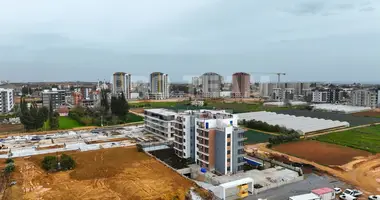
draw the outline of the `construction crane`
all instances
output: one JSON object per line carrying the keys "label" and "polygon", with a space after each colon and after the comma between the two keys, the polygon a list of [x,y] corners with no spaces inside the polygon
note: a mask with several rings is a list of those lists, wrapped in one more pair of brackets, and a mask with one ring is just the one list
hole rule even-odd
{"label": "construction crane", "polygon": [[277,75],[278,79],[277,77],[277,88],[279,88],[281,79],[281,75],[286,75],[286,73],[280,72],[276,72],[272,73],[268,72],[251,72],[251,74],[270,74]]}

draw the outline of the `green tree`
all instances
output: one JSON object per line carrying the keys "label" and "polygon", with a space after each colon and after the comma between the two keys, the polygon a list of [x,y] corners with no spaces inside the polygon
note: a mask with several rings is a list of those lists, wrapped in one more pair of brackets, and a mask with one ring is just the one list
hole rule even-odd
{"label": "green tree", "polygon": [[15,170],[15,166],[14,163],[8,163],[4,169],[5,172],[9,174],[10,173],[14,171]]}
{"label": "green tree", "polygon": [[40,110],[42,113],[42,117],[43,115],[44,122],[48,120],[49,118],[49,109],[47,107],[43,106],[43,108],[42,106]]}
{"label": "green tree", "polygon": [[59,127],[59,118],[60,116],[58,112],[54,112],[53,111],[52,116],[49,120],[50,129],[53,130],[57,130]]}
{"label": "green tree", "polygon": [[104,111],[105,113],[103,114],[107,114],[110,109],[110,106],[108,100],[108,92],[105,90],[101,90],[100,94],[102,95],[100,95],[101,101],[101,105],[104,109]]}
{"label": "green tree", "polygon": [[111,100],[111,110],[112,114],[116,116],[123,122],[125,122],[127,119],[127,115],[129,111],[129,106],[127,101],[126,100],[124,93],[121,93],[120,95],[116,97],[112,97]]}
{"label": "green tree", "polygon": [[5,162],[6,164],[10,163],[14,163],[14,160],[11,158],[7,158]]}
{"label": "green tree", "polygon": [[54,171],[58,169],[58,160],[56,156],[45,156],[42,162],[42,168],[47,171]]}
{"label": "green tree", "polygon": [[72,157],[65,154],[62,154],[60,158],[60,166],[62,170],[70,170],[74,168],[75,168],[76,164],[73,158]]}

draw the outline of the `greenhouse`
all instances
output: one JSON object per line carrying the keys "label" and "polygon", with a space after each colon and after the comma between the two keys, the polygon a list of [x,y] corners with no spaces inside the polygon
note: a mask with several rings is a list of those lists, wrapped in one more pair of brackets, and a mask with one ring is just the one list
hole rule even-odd
{"label": "greenhouse", "polygon": [[350,126],[348,122],[343,122],[316,118],[306,117],[299,117],[291,115],[279,114],[272,112],[260,111],[262,112],[254,112],[244,113],[238,114],[238,119],[241,120],[247,120],[245,121],[253,120],[265,122],[273,126],[277,125],[288,129],[292,129],[296,131],[302,135],[319,132],[324,131],[331,129],[335,129],[339,128],[348,127]]}
{"label": "greenhouse", "polygon": [[349,113],[353,113],[367,111],[371,110],[371,107],[367,107],[353,106],[346,105],[330,104],[312,104],[314,105],[310,105],[315,108],[313,109],[320,110],[324,110],[334,112],[341,112],[349,114]]}

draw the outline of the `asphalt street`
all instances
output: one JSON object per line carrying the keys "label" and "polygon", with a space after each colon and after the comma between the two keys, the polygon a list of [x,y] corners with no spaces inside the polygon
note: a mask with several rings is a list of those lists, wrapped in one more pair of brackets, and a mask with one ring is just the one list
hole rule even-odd
{"label": "asphalt street", "polygon": [[299,195],[306,194],[311,192],[311,190],[320,188],[325,187],[331,187],[329,188],[339,187],[343,190],[347,188],[351,188],[350,186],[332,177],[328,176],[319,176],[315,174],[309,174],[305,176],[304,180],[299,182],[290,184],[277,188],[266,191],[257,195],[246,198],[248,200],[256,200],[260,198],[268,200],[287,200],[289,197]]}

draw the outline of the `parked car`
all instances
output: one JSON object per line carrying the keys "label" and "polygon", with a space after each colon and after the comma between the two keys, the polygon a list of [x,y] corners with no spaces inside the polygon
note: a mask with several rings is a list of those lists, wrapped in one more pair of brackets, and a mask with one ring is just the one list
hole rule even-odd
{"label": "parked car", "polygon": [[345,200],[357,200],[357,198],[348,194],[343,194],[339,196],[340,199]]}
{"label": "parked car", "polygon": [[346,194],[356,197],[362,196],[360,195],[364,194],[360,191],[355,189],[346,189],[344,192],[344,194]]}
{"label": "parked car", "polygon": [[380,195],[370,195],[368,198],[368,200],[380,200]]}
{"label": "parked car", "polygon": [[341,194],[342,193],[342,189],[337,187],[335,188],[334,189],[335,194]]}

